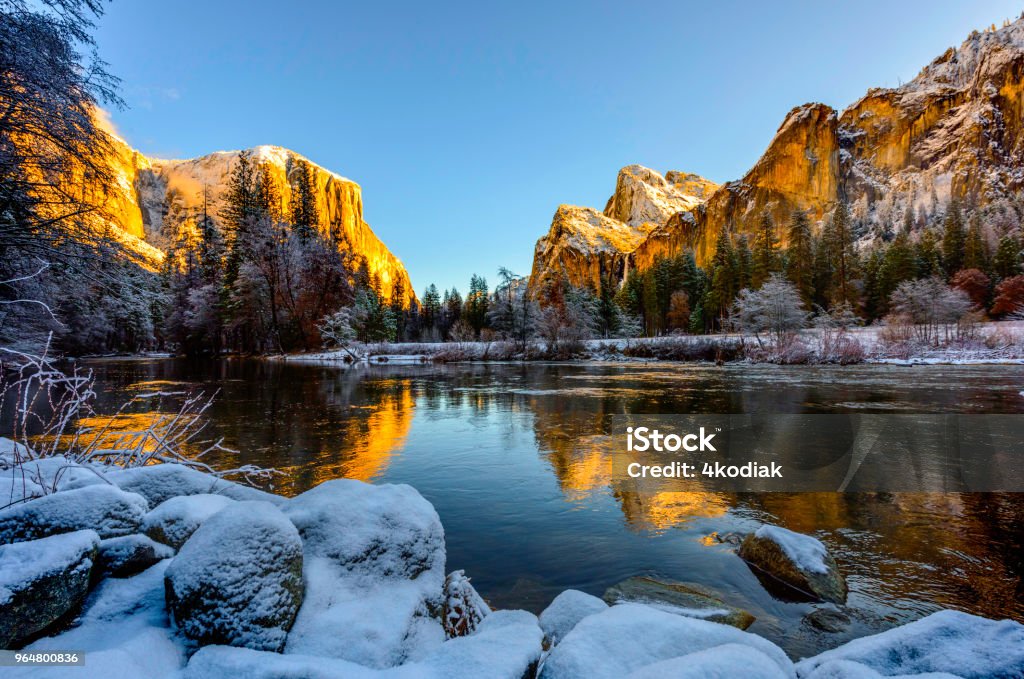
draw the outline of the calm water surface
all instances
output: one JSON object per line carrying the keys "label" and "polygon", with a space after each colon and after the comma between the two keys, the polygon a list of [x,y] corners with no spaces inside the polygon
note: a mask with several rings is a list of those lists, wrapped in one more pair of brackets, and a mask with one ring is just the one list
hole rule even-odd
{"label": "calm water surface", "polygon": [[[610,432],[612,415],[630,413],[1024,412],[1024,366],[818,367],[732,366],[723,368],[676,364],[517,364],[335,367],[242,360],[196,363],[173,360],[107,360],[92,362],[104,391],[103,412],[112,412],[127,395],[159,389],[219,391],[207,431],[241,453],[214,460],[218,464],[253,463],[285,471],[274,489],[289,496],[336,477],[411,484],[436,506],[446,529],[449,570],[465,569],[481,593],[497,607],[524,607],[538,612],[560,591],[572,587],[599,595],[611,584],[638,574],[700,584],[759,618],[750,630],[768,636],[797,656],[946,607],[1024,621],[1024,494],[781,494],[665,493],[648,497],[611,478],[610,462],[599,444]],[[814,606],[781,600],[768,593],[729,545],[720,543],[713,535],[752,530],[765,520],[820,537],[832,548],[850,583],[853,626],[846,635],[821,635],[801,620]],[[154,415],[141,407],[124,422],[133,427]]]}

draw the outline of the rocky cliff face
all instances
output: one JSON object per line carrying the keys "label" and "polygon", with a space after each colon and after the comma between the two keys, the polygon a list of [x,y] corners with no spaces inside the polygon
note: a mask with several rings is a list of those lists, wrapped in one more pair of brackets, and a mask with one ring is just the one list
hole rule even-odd
{"label": "rocky cliff face", "polygon": [[[932,200],[969,197],[981,204],[1024,189],[1024,17],[1000,29],[971,35],[958,49],[950,48],[907,83],[894,89],[875,89],[840,113],[821,103],[796,107],[786,117],[762,157],[745,176],[702,195],[694,191],[697,204],[666,213],[653,207],[643,213],[632,206],[632,197],[640,193],[623,174],[605,213],[624,221],[639,218],[661,220],[631,252],[621,254],[617,271],[648,268],[655,258],[693,249],[700,265],[710,260],[718,233],[723,226],[738,232],[753,233],[763,211],[771,212],[777,224],[784,225],[794,209],[806,211],[814,222],[823,220],[841,199],[857,207],[858,217],[868,224],[889,219],[908,205],[919,208]],[[533,270],[543,276],[562,265],[560,261],[546,262],[540,255],[557,250],[548,233],[546,248],[538,247]],[[785,228],[779,230],[785,243]]]}
{"label": "rocky cliff face", "polygon": [[592,208],[564,205],[558,206],[548,234],[537,242],[531,279],[531,288],[539,290],[550,281],[565,275],[572,285],[598,287],[603,277],[609,276],[618,282],[626,275],[627,255],[641,245],[651,232],[673,215],[697,207],[717,188],[716,184],[697,175],[671,171],[664,176],[654,170],[638,165],[624,167],[619,173],[614,194],[608,200],[603,214]]}
{"label": "rocky cliff face", "polygon": [[[241,153],[247,154],[269,173],[281,197],[283,214],[287,214],[295,175],[303,158],[292,151],[274,146],[261,146],[243,151],[218,152],[190,160],[151,159],[119,142],[111,162],[118,178],[114,186],[102,188],[103,217],[121,230],[126,240],[151,261],[159,261],[162,252],[174,238],[169,218],[170,213],[198,209],[203,203],[205,190],[208,212],[218,223],[230,174]],[[357,183],[312,164],[322,231],[331,235],[335,241],[350,243],[353,252],[366,258],[370,272],[380,279],[383,295],[389,296],[396,283],[401,282],[407,302],[415,297],[408,274],[399,259],[391,253],[364,221],[361,188]]]}

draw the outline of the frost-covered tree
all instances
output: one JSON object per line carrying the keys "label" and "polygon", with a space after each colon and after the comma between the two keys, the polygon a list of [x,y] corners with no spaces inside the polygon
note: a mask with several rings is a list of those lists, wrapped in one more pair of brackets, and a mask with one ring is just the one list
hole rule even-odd
{"label": "frost-covered tree", "polygon": [[907,322],[914,324],[915,335],[924,342],[937,342],[943,327],[957,322],[971,310],[972,304],[966,293],[962,290],[950,287],[940,278],[936,276],[930,278],[902,282],[892,294],[890,305],[893,314]]}
{"label": "frost-covered tree", "polygon": [[809,315],[804,306],[796,287],[776,272],[757,290],[744,288],[737,297],[732,315],[732,321],[741,332],[754,334],[760,343],[760,334],[768,334],[776,347],[784,347],[795,333],[806,326]]}

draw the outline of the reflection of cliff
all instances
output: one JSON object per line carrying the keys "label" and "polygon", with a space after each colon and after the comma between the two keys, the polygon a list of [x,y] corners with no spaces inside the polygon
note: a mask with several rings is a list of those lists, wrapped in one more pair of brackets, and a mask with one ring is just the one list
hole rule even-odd
{"label": "reflection of cliff", "polygon": [[729,505],[726,497],[719,493],[685,492],[644,492],[631,480],[612,479],[613,459],[618,452],[615,440],[609,435],[610,423],[608,414],[590,412],[568,412],[537,407],[535,411],[534,428],[540,452],[547,457],[567,502],[581,501],[590,495],[609,491],[619,502],[628,526],[640,530],[663,530],[682,524],[692,518],[718,516],[725,513]]}
{"label": "reflection of cliff", "polygon": [[409,382],[403,381],[395,393],[388,394],[369,408],[369,415],[364,419],[359,418],[346,433],[341,450],[346,459],[340,463],[340,474],[328,467],[319,469],[324,481],[342,475],[347,478],[369,481],[385,470],[393,453],[404,445],[412,424],[414,404]]}

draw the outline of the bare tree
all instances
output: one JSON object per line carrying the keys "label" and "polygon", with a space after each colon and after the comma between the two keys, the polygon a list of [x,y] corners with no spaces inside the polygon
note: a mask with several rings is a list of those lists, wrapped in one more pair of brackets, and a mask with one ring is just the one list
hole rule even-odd
{"label": "bare tree", "polygon": [[933,278],[905,281],[891,294],[890,303],[893,313],[890,322],[901,320],[913,324],[914,334],[919,340],[931,344],[937,344],[944,334],[947,340],[956,330],[950,327],[955,324],[971,310],[973,305],[967,294],[962,290],[950,287],[938,277]]}
{"label": "bare tree", "polygon": [[798,331],[806,326],[809,315],[795,286],[778,273],[773,273],[758,290],[745,289],[741,290],[734,304],[732,320],[740,331],[752,333],[761,345],[761,333],[768,333],[777,348],[785,347],[795,336]]}

